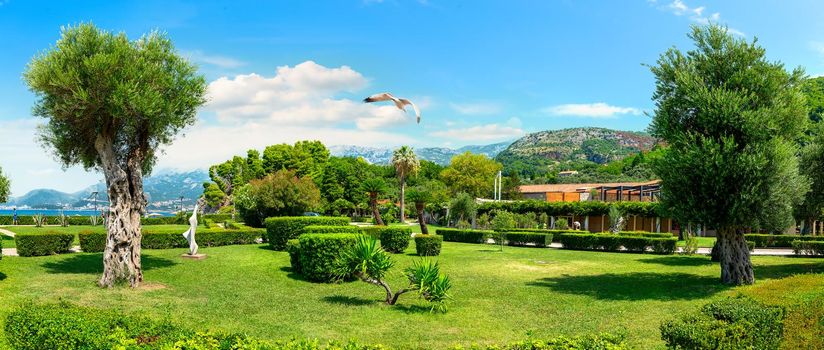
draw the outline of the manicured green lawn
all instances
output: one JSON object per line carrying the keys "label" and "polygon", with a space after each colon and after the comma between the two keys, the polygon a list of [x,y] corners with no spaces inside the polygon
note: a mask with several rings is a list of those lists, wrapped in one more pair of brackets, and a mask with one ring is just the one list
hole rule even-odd
{"label": "manicured green lawn", "polygon": [[[707,248],[711,248],[714,246],[716,239],[715,237],[696,237],[696,238],[698,242],[698,247]],[[678,247],[682,247],[685,245],[685,241],[681,240],[682,241],[678,241],[677,245]]]}
{"label": "manicured green lawn", "polygon": [[[96,288],[95,283],[101,272],[101,254],[84,253],[32,258],[4,257],[0,263],[0,320],[16,305],[32,302],[67,300],[80,304],[171,318],[186,326],[239,332],[270,339],[309,337],[331,340],[355,339],[405,348],[426,347],[444,348],[455,344],[498,343],[522,339],[589,332],[625,332],[631,345],[642,348],[661,348],[658,327],[662,320],[697,308],[711,299],[750,290],[755,287],[731,288],[718,284],[719,267],[705,257],[665,256],[505,247],[502,253],[494,246],[454,243],[445,243],[439,260],[443,269],[454,281],[453,300],[447,314],[430,314],[426,303],[410,294],[404,295],[396,307],[382,305],[382,289],[360,282],[333,284],[308,283],[290,272],[288,253],[268,250],[265,245],[230,246],[200,249],[209,256],[203,261],[182,260],[180,256],[184,249],[144,250],[145,283],[138,291],[120,287],[110,290]],[[753,257],[758,286],[799,273],[812,273],[807,292],[824,296],[824,259]],[[395,255],[398,264],[390,274],[390,284],[397,289],[403,283],[402,269],[417,259],[412,245],[404,255]]]}
{"label": "manicured green lawn", "polygon": [[2,239],[2,248],[15,248],[16,246],[15,242],[13,237],[2,234],[0,234],[0,239]]}

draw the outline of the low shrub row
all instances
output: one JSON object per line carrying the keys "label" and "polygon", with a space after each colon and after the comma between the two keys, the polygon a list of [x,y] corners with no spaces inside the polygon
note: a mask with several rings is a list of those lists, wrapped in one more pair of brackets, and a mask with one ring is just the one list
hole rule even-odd
{"label": "low shrub row", "polygon": [[627,236],[608,234],[563,234],[558,239],[565,249],[588,250],[619,251],[621,247],[630,252],[645,252],[649,249],[658,254],[672,254],[676,251],[677,238],[672,237],[668,238],[655,238],[632,236]]}
{"label": "low shrub row", "polygon": [[[270,350],[391,350],[388,346],[359,344],[355,342],[324,344],[312,339],[298,339],[270,342],[252,338],[242,335],[188,330],[167,320],[159,320],[131,315],[109,310],[76,306],[65,303],[53,304],[29,304],[13,311],[7,317],[4,328],[5,335],[10,347],[19,350],[62,349],[86,349],[91,350],[114,349],[167,349],[171,350],[194,349]],[[604,334],[591,334],[572,337],[559,337],[542,340],[535,339],[501,345],[471,346],[477,350],[581,350],[602,349],[619,350],[628,349],[623,336]]]}
{"label": "low shrub row", "polygon": [[444,241],[452,242],[473,243],[485,243],[489,237],[495,233],[495,231],[462,229],[440,228],[436,230],[436,234],[442,236]]}
{"label": "low shrub row", "polygon": [[15,243],[17,247],[17,252],[19,256],[25,257],[50,255],[68,252],[71,247],[74,240],[74,234],[68,233],[63,233],[52,231],[46,231],[44,232],[19,234],[15,235]]}
{"label": "low shrub row", "polygon": [[511,246],[524,246],[533,245],[537,247],[546,247],[551,244],[553,235],[544,233],[520,232],[508,232],[504,234],[506,243]]}
{"label": "low shrub row", "polygon": [[769,247],[782,247],[787,248],[792,247],[792,242],[796,240],[803,241],[824,241],[824,236],[812,236],[790,235],[781,235],[759,234],[745,234],[745,238],[747,241],[751,241],[755,243],[756,247],[764,248]]}
{"label": "low shrub row", "polygon": [[349,219],[345,217],[319,217],[303,216],[301,217],[273,217],[265,220],[266,233],[268,242],[272,249],[281,251],[285,249],[287,240],[298,238],[302,234],[305,227],[314,225],[337,226],[345,226],[349,224]]}
{"label": "low shrub row", "polygon": [[355,234],[326,233],[322,234],[303,234],[298,237],[298,246],[290,245],[290,249],[298,249],[298,266],[292,266],[294,271],[295,267],[307,280],[315,282],[324,282],[328,283],[335,282],[347,277],[348,271],[348,266],[346,258],[347,251],[351,250],[356,245],[359,235]]}
{"label": "low shrub row", "polygon": [[419,256],[436,256],[440,255],[443,240],[442,236],[434,235],[425,235],[419,234],[414,237],[416,251]]}
{"label": "low shrub row", "polygon": [[795,255],[824,256],[824,241],[804,241],[796,240],[791,243]]}
{"label": "low shrub row", "polygon": [[700,312],[686,315],[677,319],[664,322],[660,327],[662,338],[669,348],[676,349],[778,349],[782,338],[784,312],[783,308],[764,305],[750,298],[744,297],[717,300],[704,306]]}
{"label": "low shrub row", "polygon": [[[196,240],[199,246],[204,247],[209,247],[242,244],[255,244],[261,237],[264,231],[260,229],[244,227],[242,229],[234,230],[227,230],[219,228],[201,229],[196,232]],[[180,231],[146,229],[143,233],[141,243],[141,247],[145,249],[157,249],[184,248],[190,246]],[[81,250],[85,252],[100,252],[104,251],[106,242],[106,233],[89,231],[82,231],[78,233]]]}

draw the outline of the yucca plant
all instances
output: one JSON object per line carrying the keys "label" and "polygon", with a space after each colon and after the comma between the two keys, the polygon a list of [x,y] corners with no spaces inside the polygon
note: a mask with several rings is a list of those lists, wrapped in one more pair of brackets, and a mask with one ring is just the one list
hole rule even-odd
{"label": "yucca plant", "polygon": [[45,220],[46,220],[45,216],[41,214],[34,214],[36,215],[32,215],[32,217],[35,227],[41,227],[45,224]]}
{"label": "yucca plant", "polygon": [[440,273],[438,264],[425,259],[416,262],[404,271],[410,285],[393,293],[392,289],[384,279],[388,271],[394,266],[394,262],[389,254],[381,248],[376,239],[370,236],[361,236],[354,247],[347,253],[348,271],[341,271],[341,276],[350,274],[368,283],[380,286],[386,291],[385,303],[389,305],[395,305],[400,295],[410,292],[416,292],[426,300],[433,303],[432,311],[437,310],[443,312],[447,310],[445,302],[449,297],[447,293],[451,287],[451,283],[448,277]]}
{"label": "yucca plant", "polygon": [[91,226],[97,226],[99,223],[100,217],[96,215],[93,215],[89,216],[89,219]]}
{"label": "yucca plant", "polygon": [[59,217],[58,215],[58,221],[61,227],[67,227],[69,226],[68,219],[62,212]]}

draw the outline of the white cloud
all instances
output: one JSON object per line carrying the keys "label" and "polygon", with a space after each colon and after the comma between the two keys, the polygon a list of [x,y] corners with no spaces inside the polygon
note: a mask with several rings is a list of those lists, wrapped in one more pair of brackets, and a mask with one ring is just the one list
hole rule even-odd
{"label": "white cloud", "polygon": [[[677,16],[685,16],[692,21],[700,24],[717,23],[721,21],[721,16],[719,12],[710,13],[705,15],[706,7],[703,6],[691,7],[682,0],[675,0],[665,6],[659,6],[659,8],[669,12]],[[746,36],[745,32],[732,28],[728,28],[729,33],[740,36]],[[648,1],[652,5],[657,5],[657,1]]]}
{"label": "white cloud", "polygon": [[543,109],[544,112],[553,115],[562,116],[588,117],[593,118],[613,118],[623,114],[641,115],[641,109],[630,107],[626,107],[612,106],[602,102],[597,103],[585,104],[563,104],[550,107]]}
{"label": "white cloud", "polygon": [[[306,61],[293,67],[285,66],[278,67],[275,75],[269,78],[254,73],[235,76],[234,78],[222,77],[210,83],[208,88],[209,100],[208,109],[214,111],[220,121],[265,121],[282,125],[322,125],[327,126],[348,123],[353,123],[359,128],[365,130],[408,122],[414,119],[391,105],[382,104],[365,104],[360,101],[338,97],[338,95],[360,91],[367,86],[368,80],[350,67],[328,68],[311,61]],[[425,106],[426,102],[418,105]]]}
{"label": "white cloud", "polygon": [[495,103],[485,102],[479,102],[477,103],[450,103],[451,108],[458,113],[466,115],[481,115],[496,114],[501,112],[501,106]]}
{"label": "white cloud", "polygon": [[245,62],[229,57],[217,55],[210,55],[198,50],[192,51],[186,51],[182,53],[186,56],[191,60],[197,63],[210,65],[215,66],[221,68],[237,68],[246,65],[246,62]]}
{"label": "white cloud", "polygon": [[437,131],[430,134],[431,136],[464,141],[500,141],[520,136],[526,133],[521,128],[506,125],[492,124],[481,125],[464,128],[449,129],[441,131]]}

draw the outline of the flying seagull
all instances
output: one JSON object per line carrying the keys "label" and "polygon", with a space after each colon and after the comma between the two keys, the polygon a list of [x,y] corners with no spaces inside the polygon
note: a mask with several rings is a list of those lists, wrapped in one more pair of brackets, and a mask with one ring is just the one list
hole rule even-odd
{"label": "flying seagull", "polygon": [[387,92],[384,92],[367,97],[363,101],[366,103],[376,102],[383,101],[393,101],[396,107],[406,112],[405,105],[410,105],[415,112],[418,125],[420,122],[421,117],[420,115],[420,111],[417,106],[407,99],[394,97],[394,96]]}

